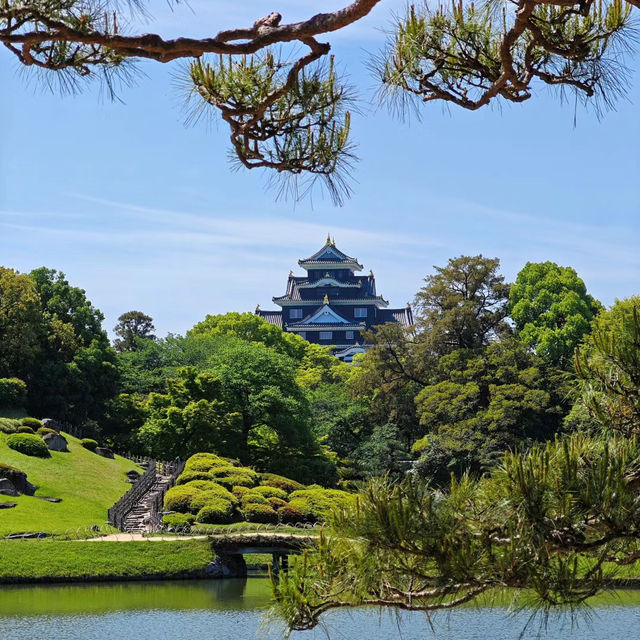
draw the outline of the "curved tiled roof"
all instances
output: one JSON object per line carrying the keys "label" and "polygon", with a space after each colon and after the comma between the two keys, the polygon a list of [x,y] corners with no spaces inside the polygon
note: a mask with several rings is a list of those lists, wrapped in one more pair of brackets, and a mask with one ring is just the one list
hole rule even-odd
{"label": "curved tiled roof", "polygon": [[282,328],[282,311],[272,311],[256,309],[256,313],[262,317],[268,322],[272,324],[276,325]]}

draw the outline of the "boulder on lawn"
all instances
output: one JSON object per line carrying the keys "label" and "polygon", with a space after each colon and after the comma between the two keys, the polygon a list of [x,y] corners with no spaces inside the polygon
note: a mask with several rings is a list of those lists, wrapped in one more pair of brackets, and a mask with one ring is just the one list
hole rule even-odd
{"label": "boulder on lawn", "polygon": [[59,432],[62,430],[62,424],[56,420],[52,418],[43,418],[41,421],[43,427],[47,428],[52,429]]}
{"label": "boulder on lawn", "polygon": [[17,503],[15,502],[0,502],[0,509],[4,509],[13,508],[17,506]]}
{"label": "boulder on lawn", "polygon": [[140,473],[135,470],[131,470],[126,472],[126,476],[130,479],[135,481],[136,480],[140,477]]}
{"label": "boulder on lawn", "polygon": [[0,478],[0,494],[2,495],[15,496],[20,495],[12,481],[7,478]]}
{"label": "boulder on lawn", "polygon": [[103,457],[112,459],[114,458],[114,454],[110,449],[103,447],[98,447],[95,449],[95,453]]}
{"label": "boulder on lawn", "polygon": [[48,449],[55,451],[59,451],[68,452],[68,445],[67,441],[63,436],[58,433],[49,433],[42,437],[44,441],[47,445]]}

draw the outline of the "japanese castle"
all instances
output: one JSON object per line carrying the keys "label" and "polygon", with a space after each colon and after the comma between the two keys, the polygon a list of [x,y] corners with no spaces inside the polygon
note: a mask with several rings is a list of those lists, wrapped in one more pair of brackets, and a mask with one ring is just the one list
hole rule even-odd
{"label": "japanese castle", "polygon": [[358,260],[347,255],[337,248],[334,241],[328,236],[325,245],[309,258],[298,260],[299,265],[307,274],[298,277],[290,271],[285,295],[271,298],[281,309],[272,311],[256,308],[256,313],[269,322],[298,335],[312,343],[333,347],[332,354],[349,363],[356,354],[364,352],[366,348],[362,332],[372,327],[390,322],[399,322],[404,328],[413,325],[413,318],[410,306],[400,309],[388,309],[389,302],[377,294],[374,273],[370,272],[368,276],[357,275],[364,269]]}

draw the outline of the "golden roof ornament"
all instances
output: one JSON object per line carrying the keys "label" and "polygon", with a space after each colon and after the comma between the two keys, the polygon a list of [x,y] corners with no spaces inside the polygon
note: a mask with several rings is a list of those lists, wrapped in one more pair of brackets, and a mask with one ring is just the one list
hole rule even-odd
{"label": "golden roof ornament", "polygon": [[326,272],[325,277],[325,278],[329,278],[331,277],[329,272]]}
{"label": "golden roof ornament", "polygon": [[289,275],[289,277],[293,277],[294,275],[292,270],[290,270]]}
{"label": "golden roof ornament", "polygon": [[329,299],[328,294],[325,294],[323,301],[324,306],[329,304]]}
{"label": "golden roof ornament", "polygon": [[374,273],[372,269],[370,271],[370,277],[374,277]]}
{"label": "golden roof ornament", "polygon": [[329,232],[327,237],[326,244],[327,245],[331,245],[331,238]]}

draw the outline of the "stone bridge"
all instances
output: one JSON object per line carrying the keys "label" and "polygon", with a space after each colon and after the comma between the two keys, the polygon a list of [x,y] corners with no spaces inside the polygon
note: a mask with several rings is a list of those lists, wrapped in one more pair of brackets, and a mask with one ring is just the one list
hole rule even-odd
{"label": "stone bridge", "polygon": [[213,577],[240,577],[246,575],[247,569],[243,554],[272,554],[272,570],[276,575],[281,569],[286,571],[288,564],[288,555],[300,553],[303,549],[315,546],[317,539],[317,535],[277,532],[235,532],[233,533],[215,534],[208,536],[212,546],[218,558],[207,567],[207,574]]}

